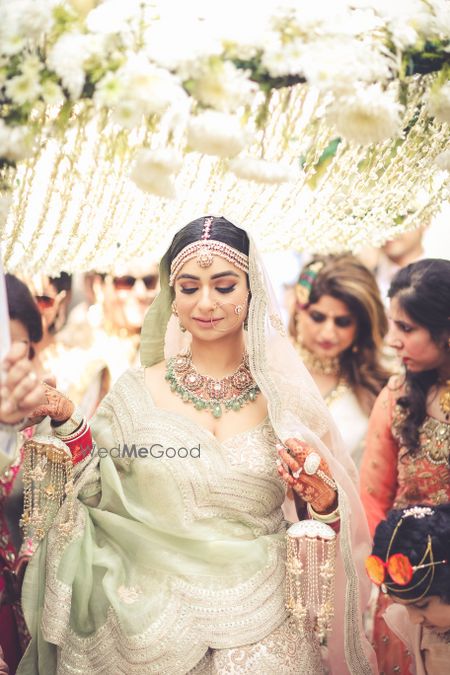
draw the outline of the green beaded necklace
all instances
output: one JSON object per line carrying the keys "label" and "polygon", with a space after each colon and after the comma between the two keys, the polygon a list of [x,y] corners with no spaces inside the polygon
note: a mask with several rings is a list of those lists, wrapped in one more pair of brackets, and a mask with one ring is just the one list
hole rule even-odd
{"label": "green beaded necklace", "polygon": [[214,379],[200,374],[192,363],[192,357],[190,352],[186,354],[180,354],[168,360],[165,378],[170,384],[171,390],[188,403],[192,403],[197,410],[205,410],[209,409],[215,418],[221,417],[223,411],[233,410],[238,411],[246,404],[255,400],[260,390],[253,378],[250,371],[248,357],[245,352],[239,367],[234,373],[219,380]]}

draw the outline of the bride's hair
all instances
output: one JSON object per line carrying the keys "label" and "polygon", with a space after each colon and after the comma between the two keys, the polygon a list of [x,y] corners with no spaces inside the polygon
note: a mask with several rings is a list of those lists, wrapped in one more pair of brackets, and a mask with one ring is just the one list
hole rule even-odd
{"label": "bride's hair", "polygon": [[169,249],[168,256],[169,266],[176,256],[188,245],[200,240],[204,231],[205,221],[208,218],[213,218],[209,230],[209,239],[219,241],[227,244],[245,255],[249,255],[249,239],[247,233],[223,217],[215,217],[205,216],[194,220],[189,223],[175,234]]}

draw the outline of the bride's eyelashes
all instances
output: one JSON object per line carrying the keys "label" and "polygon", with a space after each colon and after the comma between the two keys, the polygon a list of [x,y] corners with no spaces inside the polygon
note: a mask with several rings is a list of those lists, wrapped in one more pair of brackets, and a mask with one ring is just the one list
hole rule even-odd
{"label": "bride's eyelashes", "polygon": [[220,287],[216,288],[217,291],[224,294],[229,293],[230,293],[235,290],[236,286],[237,285],[231,285],[233,286],[225,287]]}
{"label": "bride's eyelashes", "polygon": [[[215,290],[223,294],[230,293],[234,291],[236,287],[235,283],[234,285],[226,287],[216,287]],[[181,287],[180,291],[185,294],[192,294],[196,292],[199,289],[195,287],[193,288],[185,288]]]}

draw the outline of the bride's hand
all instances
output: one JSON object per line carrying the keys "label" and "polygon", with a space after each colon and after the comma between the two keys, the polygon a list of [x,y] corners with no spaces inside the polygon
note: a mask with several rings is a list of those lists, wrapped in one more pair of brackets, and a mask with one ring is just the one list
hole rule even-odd
{"label": "bride's hand", "polygon": [[73,402],[56,389],[45,383],[43,383],[43,395],[39,405],[34,409],[30,415],[30,419],[40,419],[48,415],[54,422],[64,422],[72,416],[75,408]]}
{"label": "bride's hand", "polygon": [[[327,464],[310,445],[295,438],[290,438],[283,445],[277,444],[278,454],[282,461],[278,466],[278,472],[283,479],[304,501],[309,502],[314,510],[319,513],[325,513],[334,509],[337,504],[337,493],[335,484]],[[290,472],[283,466],[283,462],[289,468]]]}

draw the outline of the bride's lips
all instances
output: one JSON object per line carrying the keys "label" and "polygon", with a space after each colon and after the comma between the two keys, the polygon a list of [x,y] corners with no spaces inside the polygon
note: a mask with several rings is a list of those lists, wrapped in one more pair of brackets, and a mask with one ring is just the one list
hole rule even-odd
{"label": "bride's lips", "polygon": [[221,318],[206,318],[206,319],[198,317],[193,317],[193,320],[198,323],[201,327],[211,327],[223,319]]}

